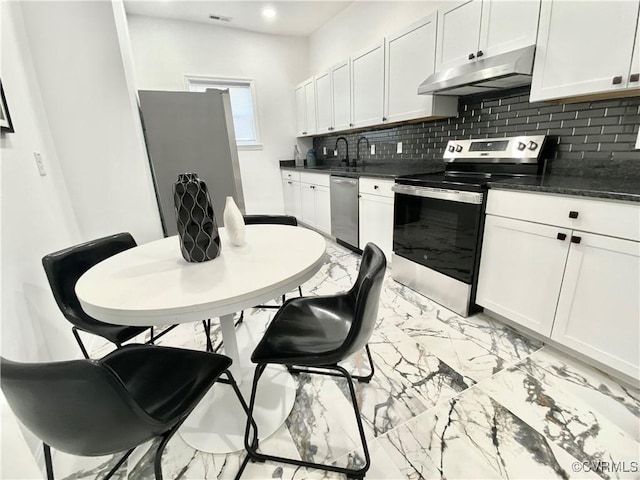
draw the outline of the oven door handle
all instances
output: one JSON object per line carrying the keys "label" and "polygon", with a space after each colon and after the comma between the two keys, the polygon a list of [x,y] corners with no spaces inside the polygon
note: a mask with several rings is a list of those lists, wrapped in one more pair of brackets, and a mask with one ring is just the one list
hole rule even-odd
{"label": "oven door handle", "polygon": [[392,190],[396,193],[444,200],[474,204],[481,204],[483,200],[483,193],[444,189],[418,186],[414,186],[399,184],[392,185]]}

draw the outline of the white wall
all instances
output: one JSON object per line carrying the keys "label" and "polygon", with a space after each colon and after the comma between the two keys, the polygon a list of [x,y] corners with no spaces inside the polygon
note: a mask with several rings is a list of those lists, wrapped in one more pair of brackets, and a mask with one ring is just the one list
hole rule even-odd
{"label": "white wall", "polygon": [[293,87],[308,75],[308,42],[306,38],[269,35],[191,22],[177,21],[130,15],[128,19],[139,90],[185,90],[185,75],[193,75],[250,78],[255,80],[259,126],[263,150],[239,151],[243,189],[247,213],[284,213],[279,163],[280,159],[292,159],[295,141],[295,115]]}
{"label": "white wall", "polygon": [[25,26],[49,124],[82,237],[86,240],[122,231],[130,231],[138,243],[142,243],[162,237],[160,220],[137,111],[133,109],[125,77],[111,2],[73,1],[39,2],[22,2]]}
{"label": "white wall", "polygon": [[435,11],[441,6],[446,4],[451,5],[451,1],[421,0],[423,1],[360,1],[354,2],[323,26],[311,35],[309,44],[310,70],[309,74],[315,74],[326,70],[334,64],[347,58],[351,55],[381,41],[383,37],[404,27]]}

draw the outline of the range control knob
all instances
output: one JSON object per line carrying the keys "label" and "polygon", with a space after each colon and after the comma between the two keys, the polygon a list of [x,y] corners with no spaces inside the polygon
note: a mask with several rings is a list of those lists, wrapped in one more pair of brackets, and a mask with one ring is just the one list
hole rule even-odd
{"label": "range control knob", "polygon": [[448,151],[450,152],[454,152],[455,149],[453,145],[451,145],[448,147]]}
{"label": "range control knob", "polygon": [[456,145],[455,150],[457,152],[461,152],[463,149],[461,145]]}
{"label": "range control knob", "polygon": [[526,144],[522,142],[519,142],[517,148],[517,149],[521,151],[525,149],[526,148]]}
{"label": "range control knob", "polygon": [[528,146],[529,150],[535,150],[538,146],[538,144],[536,142],[532,141],[530,141]]}

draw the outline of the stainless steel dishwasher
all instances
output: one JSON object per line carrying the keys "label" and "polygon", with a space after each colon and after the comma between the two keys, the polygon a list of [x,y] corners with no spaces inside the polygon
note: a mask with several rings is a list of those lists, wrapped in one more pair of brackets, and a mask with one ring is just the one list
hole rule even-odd
{"label": "stainless steel dishwasher", "polygon": [[358,233],[359,210],[358,185],[358,179],[331,175],[330,183],[331,215],[331,226],[332,234],[339,242],[356,249],[359,248]]}

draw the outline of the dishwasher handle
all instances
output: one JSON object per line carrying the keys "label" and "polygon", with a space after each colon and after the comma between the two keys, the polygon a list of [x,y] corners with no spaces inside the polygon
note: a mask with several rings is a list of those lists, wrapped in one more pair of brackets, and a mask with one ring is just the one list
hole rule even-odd
{"label": "dishwasher handle", "polygon": [[352,179],[344,177],[339,177],[331,176],[331,180],[330,178],[331,183],[342,184],[347,183],[345,184],[356,185],[357,183],[357,179]]}

